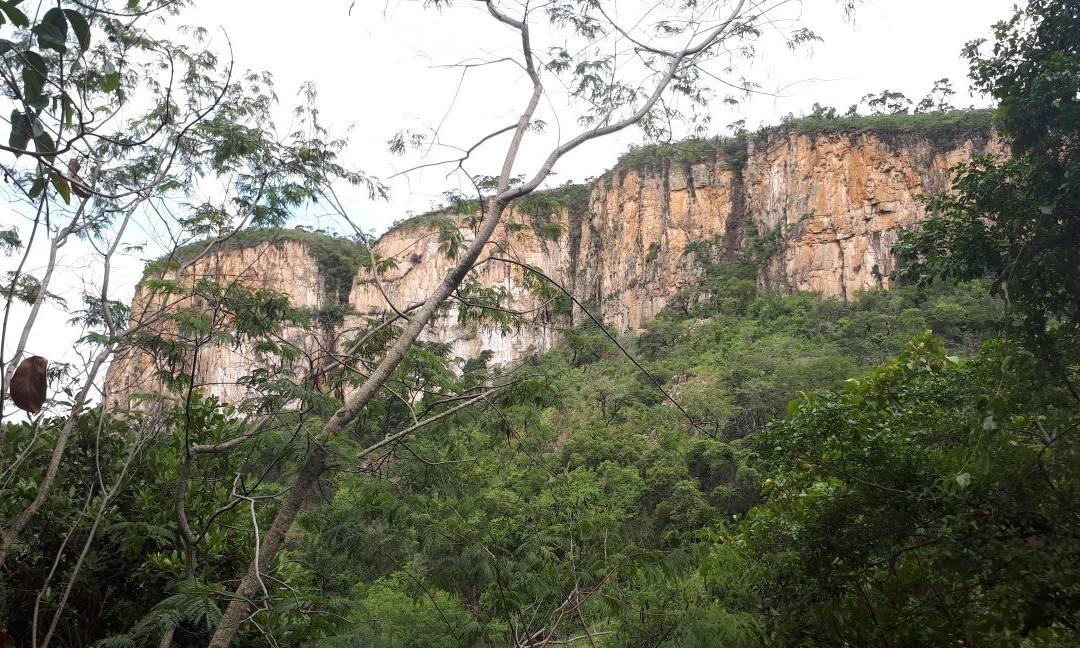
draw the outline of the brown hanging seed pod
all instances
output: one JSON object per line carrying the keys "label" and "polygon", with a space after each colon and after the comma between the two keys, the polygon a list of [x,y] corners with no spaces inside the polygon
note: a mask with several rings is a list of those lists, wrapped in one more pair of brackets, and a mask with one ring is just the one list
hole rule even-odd
{"label": "brown hanging seed pod", "polygon": [[23,360],[14,373],[11,379],[9,393],[16,406],[32,414],[36,413],[40,410],[46,399],[47,383],[46,371],[49,363],[45,358],[38,356],[33,356]]}

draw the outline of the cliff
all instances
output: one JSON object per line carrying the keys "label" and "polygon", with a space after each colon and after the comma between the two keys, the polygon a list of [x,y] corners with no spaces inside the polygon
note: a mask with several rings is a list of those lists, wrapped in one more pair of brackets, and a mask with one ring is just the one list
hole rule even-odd
{"label": "cliff", "polygon": [[[302,232],[278,232],[268,241],[265,232],[246,232],[218,243],[209,254],[205,242],[180,249],[173,259],[160,260],[147,269],[133,299],[129,324],[137,344],[120,350],[109,367],[105,383],[105,407],[136,407],[140,396],[153,398],[168,393],[179,384],[166,376],[190,375],[193,387],[235,405],[259,393],[248,377],[257,369],[263,369],[270,376],[306,374],[317,370],[328,354],[339,346],[339,330],[319,315],[336,311],[358,268],[362,246],[342,245],[330,238]],[[313,325],[286,324],[274,335],[272,345],[260,344],[254,339],[226,332],[236,329],[234,318],[215,309],[215,296],[238,288],[244,291],[242,298],[272,300],[275,294],[287,295],[292,308],[312,313]],[[292,353],[281,353],[282,348],[299,356],[298,360],[287,359]],[[186,265],[182,272],[172,266]]]}
{"label": "cliff", "polygon": [[[701,140],[633,150],[588,188],[570,186],[528,197],[516,205],[489,244],[466,289],[425,333],[425,339],[450,343],[455,356],[469,358],[488,350],[494,363],[505,364],[534,351],[544,351],[556,343],[559,328],[575,323],[580,314],[531,290],[524,269],[497,259],[509,258],[537,268],[566,287],[621,332],[638,332],[678,291],[693,284],[703,273],[703,258],[757,261],[760,285],[851,299],[870,286],[887,286],[896,262],[889,252],[900,229],[917,224],[926,214],[918,196],[948,190],[951,167],[980,153],[1002,154],[1004,145],[992,136],[987,113],[959,113],[926,122],[925,116],[826,121],[807,120],[732,140]],[[368,317],[380,317],[422,301],[454,261],[447,255],[472,237],[471,217],[445,212],[405,221],[371,246],[378,259],[394,261],[374,275],[369,263],[326,265],[326,243],[314,237],[258,241],[213,252],[173,279],[189,285],[207,276],[288,294],[296,306],[346,313],[311,330],[289,327],[281,335],[308,358],[288,366],[240,342],[203,345],[195,361],[195,386],[233,403],[253,393],[236,380],[256,368],[277,362],[276,371],[309,371]],[[164,368],[143,352],[130,352],[114,361],[105,380],[109,404],[128,405],[131,393],[159,390],[154,370]],[[472,299],[525,313],[527,323],[510,326],[481,322],[469,317]],[[184,306],[143,285],[133,303],[134,320]]]}

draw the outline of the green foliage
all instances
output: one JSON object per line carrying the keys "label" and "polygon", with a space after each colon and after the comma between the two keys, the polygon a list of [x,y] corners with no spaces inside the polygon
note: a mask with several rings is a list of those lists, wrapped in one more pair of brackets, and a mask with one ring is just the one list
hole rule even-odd
{"label": "green foliage", "polygon": [[894,138],[916,137],[930,141],[937,150],[951,150],[969,139],[984,140],[991,136],[991,121],[994,111],[989,109],[979,110],[957,110],[945,112],[928,112],[908,115],[904,113],[873,115],[854,115],[840,116],[834,113],[820,112],[806,116],[785,118],[781,127],[810,135],[827,134],[840,134],[849,135],[870,134],[888,141]]}
{"label": "green foliage", "polygon": [[[686,293],[636,340],[625,341],[693,418],[693,425],[666,402],[649,379],[632,368],[595,325],[567,330],[564,346],[524,364],[484,409],[463,410],[365,456],[362,449],[459,401],[452,398],[500,380],[480,360],[454,372],[449,344],[425,343],[412,348],[381,394],[339,439],[318,439],[337,468],[323,485],[327,498],[304,513],[291,534],[290,550],[274,565],[270,607],[256,616],[258,623],[288,645],[503,645],[545,627],[559,641],[587,635],[611,646],[653,645],[754,645],[763,640],[767,620],[756,594],[772,563],[733,544],[731,522],[760,502],[760,485],[774,470],[749,437],[771,417],[782,417],[792,393],[835,386],[891,352],[913,328],[933,325],[965,349],[973,349],[993,312],[982,289],[908,288],[867,293],[858,303],[758,292],[752,267],[714,263],[700,286]],[[194,456],[183,506],[192,528],[203,535],[191,558],[170,505],[185,464],[185,448],[213,445],[244,434],[246,427],[233,410],[194,392],[172,404],[160,420],[168,434],[146,439],[121,492],[135,500],[118,499],[100,555],[119,550],[131,564],[122,590],[145,592],[135,603],[120,595],[105,625],[85,625],[87,636],[126,646],[155,640],[170,622],[201,639],[221,605],[220,593],[250,556],[251,518],[247,503],[229,508],[233,488],[253,498],[277,492],[304,457],[323,416],[337,408],[336,386],[360,380],[364,360],[381,355],[397,331],[372,321],[342,353],[344,365],[325,371],[323,393],[279,376],[253,374],[250,383],[266,393],[265,407],[278,412],[282,402],[303,402],[303,409],[280,413],[238,452]],[[243,291],[204,281],[194,284],[200,303],[214,308],[175,314],[176,337],[155,335],[146,342],[179,383],[192,345],[228,333],[258,341],[293,315],[275,293]],[[26,561],[26,569],[40,569],[79,514],[77,491],[58,492],[32,532],[52,543]],[[78,598],[102,595],[92,587],[112,561],[87,566]],[[0,614],[23,614],[34,598],[9,591]],[[40,475],[48,438],[21,468]],[[111,441],[122,447],[132,430],[118,421]],[[272,499],[255,509],[265,525],[275,506]],[[167,293],[184,287],[162,279],[156,288]],[[97,453],[96,435],[87,435],[85,452]],[[69,470],[94,463],[77,455]],[[73,485],[94,479],[93,473],[78,473]],[[14,481],[33,492],[33,477]],[[6,439],[33,436],[29,428]]]}
{"label": "green foliage", "polygon": [[793,418],[770,428],[754,442],[765,464],[779,469],[767,483],[768,505],[755,511],[743,526],[744,540],[769,567],[762,604],[775,611],[769,626],[780,643],[920,645],[972,644],[1019,645],[1025,636],[1036,645],[1066,645],[1076,640],[1078,559],[1077,524],[1071,510],[1080,476],[1076,443],[1061,436],[1080,422],[1080,410],[1063,383],[1045,383],[1039,362],[1014,344],[989,344],[975,361],[961,364],[946,356],[939,341],[923,335],[893,362],[835,392],[805,396],[792,403]]}
{"label": "green foliage", "polygon": [[757,225],[753,218],[748,217],[747,221],[745,241],[739,252],[742,257],[759,268],[759,272],[765,269],[768,264],[781,249],[783,241],[783,232],[781,223],[763,233],[758,230]]}
{"label": "green foliage", "polygon": [[588,200],[594,186],[594,182],[578,183],[568,182],[562,185],[548,189],[534,192],[526,198],[539,196],[549,204],[554,203],[560,210],[565,209],[571,222],[582,220],[588,213]]}
{"label": "green foliage", "polygon": [[[203,645],[237,574],[242,573],[297,468],[317,447],[330,465],[277,560],[263,566],[267,599],[239,644],[425,646],[561,644],[624,646],[1075,644],[1078,619],[1077,444],[1076,356],[1065,333],[1075,322],[1063,263],[1036,265],[1022,283],[1021,315],[1064,351],[1054,364],[1014,340],[986,342],[1003,310],[980,286],[915,285],[866,293],[855,303],[760,291],[755,264],[768,263],[776,233],[748,232],[752,245],[745,265],[732,266],[713,241],[690,246],[706,272],[700,283],[679,293],[639,338],[621,341],[640,357],[651,378],[627,362],[595,324],[571,328],[562,346],[506,374],[490,370],[485,357],[459,363],[447,342],[415,344],[371,403],[338,437],[318,434],[345,389],[366,377],[400,330],[375,321],[364,323],[333,366],[312,366],[310,380],[289,373],[299,351],[278,338],[285,323],[338,322],[353,276],[371,261],[361,244],[295,232],[245,231],[213,239],[221,247],[292,238],[308,245],[328,279],[328,308],[300,314],[280,294],[199,280],[189,286],[164,271],[201,253],[207,243],[183,250],[152,270],[149,288],[193,302],[136,339],[179,396],[149,413],[108,420],[95,411],[80,417],[58,483],[16,545],[0,589],[0,616],[24,645],[36,606],[59,617],[63,640],[80,645],[156,645],[172,625],[176,643]],[[198,237],[230,231],[235,216],[273,225],[337,172],[333,144],[315,140],[269,141],[259,126],[270,97],[228,92],[226,101],[173,144],[194,166],[164,179],[162,196],[205,174],[235,173],[235,205],[194,205],[182,227]],[[271,415],[256,425],[190,387],[189,367],[203,345],[242,342],[281,358],[280,368],[255,370],[243,382],[262,395],[241,409]],[[6,527],[38,490],[63,420],[7,425],[0,451],[0,523]],[[797,128],[825,132],[928,133],[941,146],[978,133],[979,115],[968,113],[845,119],[823,109]],[[20,62],[2,50],[23,86],[53,79],[55,55],[99,33],[50,8],[19,44]],[[633,104],[635,91],[605,82],[604,63],[554,51],[547,72],[576,76],[569,87],[601,116]],[[724,160],[738,171],[745,161],[746,140],[737,137],[636,150],[621,161],[623,169]],[[518,202],[538,236],[557,238],[554,217],[569,210],[570,237],[579,236],[589,187],[567,185]],[[511,327],[506,292],[467,281],[457,293],[463,322],[482,316]],[[444,254],[455,258],[465,239],[454,210],[473,210],[481,200],[454,195],[450,209],[410,223],[435,228]],[[129,190],[157,169],[152,156],[99,178],[109,190]],[[96,93],[131,92],[144,80],[117,71],[110,59],[97,66]],[[554,3],[550,18],[592,38],[597,18],[571,3]],[[45,171],[30,181],[27,194],[70,198],[72,186]],[[84,320],[98,324],[127,315],[108,299],[87,300]],[[29,112],[12,116],[12,135],[44,157]],[[135,131],[152,133],[173,110],[162,104]],[[1040,205],[1067,226],[1068,202]],[[1071,63],[1051,52],[1046,68],[1069,72]],[[448,409],[499,384],[471,409]],[[1069,160],[1067,136],[1045,147]],[[61,611],[57,592],[70,582],[72,596]],[[15,4],[0,1],[0,13],[15,23]],[[948,356],[929,328],[968,362]],[[1039,95],[1070,107],[1073,94]],[[491,178],[476,178],[478,194],[490,193]],[[676,410],[656,388],[653,378],[682,406]],[[1060,28],[1050,34],[1068,46],[1072,32]],[[1056,3],[1035,1],[1050,22]],[[1024,207],[1015,196],[997,197],[1011,209]],[[679,90],[701,102],[688,78]],[[424,420],[430,421],[404,437],[391,436]]]}
{"label": "green foliage", "polygon": [[657,243],[651,243],[649,247],[648,251],[645,257],[645,262],[650,263],[656,259],[660,250],[660,245]]}
{"label": "green foliage", "polygon": [[[245,567],[251,555],[251,512],[230,505],[233,474],[244,474],[252,496],[264,496],[277,490],[277,485],[261,481],[239,457],[214,455],[201,458],[189,473],[190,485],[184,503],[192,527],[203,535],[195,552],[186,552],[173,511],[173,494],[182,472],[184,444],[221,442],[243,430],[228,408],[197,397],[166,412],[161,434],[140,436],[132,422],[103,416],[95,410],[79,418],[59,479],[62,487],[51,490],[45,504],[46,514],[34,517],[5,567],[6,576],[0,586],[0,613],[13,637],[29,640],[37,587],[45,588],[37,617],[39,641],[52,618],[65,587],[73,580],[71,593],[59,618],[58,634],[85,646],[109,636],[113,645],[157,643],[167,624],[177,624],[178,635],[205,642],[219,613],[219,583]],[[48,419],[29,423],[4,425],[0,464],[10,469],[0,502],[0,519],[11,520],[28,494],[35,492],[63,419]],[[288,444],[286,434],[270,433],[256,443],[277,454]],[[258,515],[260,524],[266,525],[273,509],[265,506]],[[80,564],[79,555],[85,546],[90,549]],[[56,562],[51,582],[44,580]]]}
{"label": "green foliage", "polygon": [[[905,311],[930,312],[950,338],[972,352],[994,313],[982,288],[874,291],[853,305],[808,295],[758,293],[752,268],[715,265],[697,292],[653,322],[639,339],[626,341],[696,421],[692,426],[612,346],[606,335],[593,325],[566,330],[563,346],[520,367],[519,382],[494,399],[490,410],[466,412],[414,434],[382,460],[380,477],[341,475],[333,499],[303,516],[300,555],[327,596],[356,596],[369,611],[354,631],[369,641],[501,645],[544,626],[562,641],[592,633],[599,645],[714,645],[720,636],[727,645],[756,645],[764,640],[765,616],[756,591],[767,575],[758,559],[734,543],[729,521],[759,504],[761,483],[774,472],[746,436],[762,430],[768,417],[783,417],[792,393],[843,385],[842,379],[867,372],[870,364],[902,347],[904,338],[927,327],[927,317],[902,316]],[[408,413],[390,400],[374,409],[355,438],[377,440],[385,430],[406,424]],[[441,349],[430,348],[401,377],[429,373],[438,384],[454,384],[455,376],[434,371]],[[560,615],[566,605],[576,605],[581,616]],[[411,617],[431,620],[406,626]]]}
{"label": "green foliage", "polygon": [[900,276],[926,281],[937,276],[961,281],[973,277],[990,277],[994,291],[1005,296],[1014,306],[1017,328],[1025,333],[1062,377],[1070,361],[1062,362],[1062,354],[1072,357],[1080,336],[1080,276],[1077,272],[1076,250],[1080,248],[1080,156],[1074,144],[1080,133],[1080,106],[1074,90],[1080,82],[1080,23],[1070,3],[1051,0],[1036,0],[995,26],[995,44],[990,53],[983,54],[981,40],[969,44],[966,53],[976,87],[993,95],[1000,103],[998,118],[1004,136],[1011,138],[1013,156],[1005,162],[982,157],[960,167],[953,193],[933,197],[928,204],[933,213],[920,230],[903,233],[895,252],[910,263]]}
{"label": "green foliage", "polygon": [[768,419],[784,416],[784,404],[796,390],[828,388],[887,359],[910,338],[930,327],[962,354],[974,354],[980,341],[992,332],[1003,308],[987,299],[982,285],[917,287],[904,285],[888,291],[872,290],[862,293],[857,301],[823,300],[808,294],[781,295],[757,290],[754,267],[712,265],[699,286],[673,296],[667,309],[648,325],[635,344],[639,353],[659,375],[680,378],[681,402],[708,424],[729,435],[741,436],[759,429]]}
{"label": "green foliage", "polygon": [[[6,272],[4,276],[7,280],[0,290],[0,294],[7,300],[17,300],[27,304],[32,304],[40,297],[42,286],[40,281],[32,275],[26,273],[18,274],[14,272]],[[67,302],[60,296],[46,290],[45,296],[46,300],[54,302],[61,306],[65,306]]]}
{"label": "green foliage", "polygon": [[742,169],[747,159],[747,135],[741,134],[733,137],[694,138],[673,143],[638,146],[631,146],[630,150],[619,157],[613,171],[651,167],[658,165],[672,166],[681,165],[685,166],[707,162],[714,164],[724,161],[735,169]]}
{"label": "green foliage", "polygon": [[540,238],[550,240],[557,240],[562,236],[564,229],[559,223],[545,223],[533,229]]}
{"label": "green foliage", "polygon": [[403,572],[396,572],[369,585],[357,587],[355,595],[359,610],[353,616],[361,625],[357,635],[364,639],[364,645],[385,648],[453,648],[474,643],[476,637],[470,637],[476,625],[460,600],[445,592],[426,592]]}
{"label": "green foliage", "polygon": [[[920,231],[904,233],[895,251],[909,262],[900,275],[926,284],[940,276],[953,281],[989,277],[988,285],[1008,301],[1006,337],[987,343],[973,360],[962,364],[945,355],[939,340],[917,337],[897,360],[840,390],[804,397],[792,404],[793,418],[768,429],[755,443],[763,462],[780,470],[768,483],[768,505],[756,510],[743,525],[743,540],[767,568],[762,604],[772,611],[768,631],[779,643],[815,645],[989,645],[1064,646],[1080,642],[1079,543],[1075,505],[1080,484],[1080,447],[1074,433],[1080,425],[1076,344],[1078,326],[1075,255],[1078,245],[1075,137],[1080,113],[1075,92],[1080,51],[1075,10],[1059,0],[1035,0],[995,27],[996,44],[987,56],[977,40],[966,49],[974,82],[1000,101],[999,125],[1014,146],[1011,160],[978,159],[959,167],[953,193],[929,199],[932,214]],[[900,314],[902,319],[962,322],[955,306],[942,304],[932,310]]]}
{"label": "green foliage", "polygon": [[[564,227],[559,221],[561,214],[566,213],[571,223],[583,221],[588,209],[588,199],[593,183],[577,184],[569,182],[562,186],[533,192],[513,203],[513,209],[526,217],[532,230],[540,239],[557,240],[564,234]],[[389,230],[429,230],[438,232],[440,239],[440,250],[454,258],[463,245],[459,228],[473,226],[481,206],[478,199],[468,197],[458,191],[445,194],[446,207],[397,222]],[[507,222],[506,227],[511,232],[520,231],[525,225],[521,223]]]}
{"label": "green foliage", "polygon": [[[734,169],[741,170],[745,165],[747,158],[747,144],[751,139],[767,137],[773,131],[787,129],[810,135],[827,134],[859,135],[870,134],[886,140],[907,137],[914,137],[930,141],[937,150],[951,150],[969,139],[984,140],[990,137],[992,110],[940,110],[927,108],[910,115],[905,112],[894,112],[865,115],[852,114],[840,115],[835,110],[816,107],[812,114],[802,117],[789,116],[783,120],[782,126],[764,129],[756,134],[741,133],[733,137],[695,138],[673,143],[642,146],[633,146],[619,158],[613,170],[642,169],[660,165],[668,167],[679,165],[685,166],[708,162],[715,165],[724,160]],[[948,88],[939,83],[930,97],[936,109],[943,107]]]}

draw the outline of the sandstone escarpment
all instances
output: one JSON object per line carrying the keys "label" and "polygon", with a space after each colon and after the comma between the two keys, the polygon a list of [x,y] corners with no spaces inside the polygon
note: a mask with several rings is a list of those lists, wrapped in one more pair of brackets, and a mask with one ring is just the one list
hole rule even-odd
{"label": "sandstone escarpment", "polygon": [[985,136],[966,139],[945,150],[926,138],[883,138],[871,133],[855,135],[825,133],[813,135],[784,131],[768,133],[751,142],[744,176],[747,218],[756,232],[772,234],[777,246],[761,279],[765,284],[800,291],[813,291],[829,297],[855,298],[858,292],[877,285],[889,286],[889,274],[898,268],[890,251],[901,229],[912,227],[925,218],[925,208],[917,196],[948,191],[951,180],[950,169],[977,154],[1002,152],[1002,143]]}
{"label": "sandstone escarpment", "polygon": [[[899,231],[924,219],[925,207],[916,197],[949,189],[951,167],[981,153],[1000,154],[1005,149],[987,127],[943,138],[912,132],[770,129],[744,141],[717,142],[716,146],[653,153],[642,149],[593,183],[590,190],[563,188],[546,195],[548,210],[522,202],[507,214],[466,283],[422,338],[448,343],[454,356],[468,359],[489,351],[492,363],[505,364],[555,345],[561,328],[580,322],[581,311],[533,292],[521,264],[538,268],[620,332],[638,332],[680,292],[703,275],[706,258],[758,263],[760,285],[851,299],[867,287],[886,286],[897,263],[890,252]],[[190,371],[196,388],[236,404],[254,392],[239,379],[257,369],[296,374],[314,370],[372,317],[386,318],[424,300],[453,265],[452,249],[473,239],[472,218],[446,212],[404,222],[371,245],[378,259],[394,261],[376,274],[366,262],[354,265],[344,276],[341,263],[329,268],[318,238],[282,241],[265,232],[266,240],[210,253],[171,279],[190,287],[202,277],[287,293],[295,306],[339,314],[307,329],[286,326],[280,337],[301,351],[301,358],[286,364],[241,340],[205,341],[177,367],[140,351],[127,351],[111,365],[106,383],[109,404],[128,406],[134,393],[163,391],[157,371]],[[133,302],[133,321],[154,330],[155,315],[186,305],[144,284]],[[475,289],[486,289],[486,299],[524,316],[511,326],[468,317]],[[568,206],[549,209],[556,197]],[[180,333],[158,326],[167,337]]]}
{"label": "sandstone escarpment", "polygon": [[[527,286],[524,268],[504,259],[540,269],[560,284],[569,285],[569,236],[565,211],[537,219],[513,210],[506,216],[487,245],[467,283],[472,282],[500,293],[499,307],[523,314],[518,322],[508,327],[462,318],[460,312],[470,304],[469,290],[462,290],[449,301],[445,313],[424,331],[422,339],[450,343],[454,357],[473,358],[486,351],[491,353],[490,361],[503,366],[528,353],[549,350],[556,340],[558,328],[567,324],[555,316],[549,299],[542,298]],[[381,259],[394,259],[395,267],[374,277],[369,268],[361,269],[348,298],[356,313],[346,318],[346,328],[352,328],[365,318],[383,315],[395,309],[399,311],[424,301],[456,262],[447,253],[445,230],[422,224],[406,224],[387,233],[372,247]],[[462,225],[456,229],[465,245],[473,240],[473,229]]]}
{"label": "sandstone escarpment", "polygon": [[[126,347],[114,358],[106,376],[105,407],[135,407],[141,397],[157,398],[169,393],[164,374],[190,376],[193,387],[204,394],[216,396],[227,403],[238,404],[256,393],[242,380],[256,369],[289,374],[303,372],[335,343],[332,332],[317,327],[311,330],[296,326],[283,326],[275,342],[293,345],[303,353],[298,363],[283,363],[277,355],[256,348],[255,341],[238,336],[232,339],[223,339],[220,334],[232,328],[226,316],[216,317],[214,309],[202,296],[208,291],[197,289],[199,282],[208,281],[226,291],[232,283],[253,290],[275,291],[288,295],[293,307],[318,310],[328,306],[327,275],[305,243],[293,240],[275,240],[216,251],[201,256],[182,271],[149,272],[137,289],[132,305],[130,326],[135,336],[161,339],[161,352],[150,352],[145,345]],[[185,311],[205,315],[213,330],[202,332],[183,326],[168,315]],[[161,285],[160,281],[176,283],[182,291],[173,291]],[[184,348],[178,359],[168,352],[175,348]]]}
{"label": "sandstone escarpment", "polygon": [[741,179],[729,162],[722,159],[686,166],[663,164],[614,172],[598,181],[590,197],[588,218],[581,226],[580,246],[576,252],[581,262],[573,283],[575,296],[597,306],[605,321],[621,332],[638,331],[663,308],[672,294],[692,284],[701,274],[702,268],[688,246],[695,242],[722,240],[732,234],[739,238]]}

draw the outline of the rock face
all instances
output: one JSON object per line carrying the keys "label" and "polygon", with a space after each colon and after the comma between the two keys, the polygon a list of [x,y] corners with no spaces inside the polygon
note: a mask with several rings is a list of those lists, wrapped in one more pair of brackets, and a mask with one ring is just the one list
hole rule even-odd
{"label": "rock face", "polygon": [[[548,350],[556,341],[558,328],[566,325],[565,319],[559,320],[551,311],[549,303],[526,286],[525,268],[498,260],[503,258],[540,269],[562,285],[570,285],[569,240],[565,214],[546,219],[532,219],[512,211],[496,231],[469,280],[502,293],[501,305],[526,314],[526,322],[509,328],[462,319],[463,301],[451,299],[447,312],[426,329],[421,339],[450,343],[454,356],[469,359],[488,351],[492,363],[504,365],[530,352]],[[385,234],[373,247],[380,258],[396,260],[397,267],[374,278],[369,269],[362,269],[354,282],[349,301],[357,313],[346,318],[346,327],[351,328],[364,318],[383,315],[394,309],[401,311],[424,300],[456,262],[446,255],[443,232],[436,228],[407,224]],[[464,244],[471,242],[473,233],[470,227],[456,228]],[[388,309],[387,300],[394,306]]]}
{"label": "rock face", "polygon": [[[889,253],[899,230],[922,221],[926,212],[916,196],[948,190],[951,167],[979,153],[1002,154],[1005,146],[988,131],[944,144],[916,135],[809,133],[784,128],[768,130],[750,139],[737,155],[715,153],[691,164],[662,156],[609,172],[595,182],[584,204],[538,217],[515,211],[504,220],[469,280],[504,307],[526,313],[528,323],[507,327],[470,319],[466,294],[425,331],[423,339],[450,343],[453,355],[468,359],[490,351],[490,361],[501,365],[556,344],[559,328],[578,323],[581,312],[552,309],[553,302],[530,289],[523,267],[499,260],[509,258],[541,270],[621,332],[639,332],[680,290],[693,284],[703,274],[703,255],[736,261],[749,248],[757,249],[760,285],[852,299],[863,289],[887,285],[897,262]],[[474,236],[466,216],[449,221],[417,219],[391,230],[372,246],[379,258],[395,260],[396,266],[373,275],[370,267],[360,267],[349,290],[335,298],[350,314],[316,330],[288,329],[281,335],[310,358],[332,351],[369,317],[386,317],[423,300],[454,262],[446,254],[456,238],[466,243]],[[328,308],[325,273],[303,241],[276,241],[210,254],[175,279],[189,286],[202,277],[284,292],[297,307]],[[235,404],[251,393],[236,380],[273,360],[242,343],[201,346],[192,373],[197,388]],[[107,403],[127,407],[132,393],[161,390],[155,371],[163,368],[144,353],[130,352],[114,361],[106,379]],[[133,303],[133,322],[150,321],[152,314],[185,306],[143,285]],[[304,366],[277,367],[300,374]]]}
{"label": "rock face", "polygon": [[738,171],[723,159],[711,162],[680,166],[665,164],[613,172],[598,181],[590,196],[589,213],[581,225],[580,246],[575,252],[581,266],[574,278],[574,292],[579,299],[597,305],[604,320],[621,332],[638,331],[666,306],[668,297],[691,284],[703,273],[692,244],[727,245],[731,254],[737,252],[745,222],[742,208],[744,187]]}
{"label": "rock face", "polygon": [[[149,333],[160,337],[166,344],[179,343],[188,348],[197,347],[197,352],[186,351],[180,358],[169,358],[167,353],[151,354],[130,346],[117,354],[108,370],[105,383],[105,407],[138,407],[137,394],[166,394],[167,389],[161,373],[186,374],[192,377],[194,386],[205,394],[216,396],[225,402],[236,404],[255,393],[240,380],[258,368],[271,368],[281,362],[274,356],[258,349],[250,340],[220,341],[179,327],[176,322],[161,318],[163,314],[190,310],[217,319],[204,301],[192,295],[197,284],[204,279],[225,286],[236,283],[253,290],[272,290],[288,294],[294,307],[318,309],[326,305],[324,275],[305,244],[297,241],[281,240],[210,253],[197,260],[184,273],[166,272],[160,277],[165,281],[176,281],[185,291],[178,297],[145,281],[136,289],[129,325],[139,333]],[[315,358],[332,342],[331,331],[287,326],[280,334],[280,339],[302,350],[306,358]],[[229,330],[229,321],[216,321],[216,328]],[[289,370],[304,371],[298,365]]]}
{"label": "rock face", "polygon": [[924,205],[916,199],[919,195],[943,192],[950,188],[950,169],[976,154],[1004,152],[1001,143],[988,137],[966,140],[947,150],[937,150],[929,140],[911,137],[891,142],[869,134],[811,136],[795,133],[770,133],[752,142],[744,177],[746,189],[746,214],[759,233],[776,232],[779,247],[761,280],[767,284],[851,299],[860,291],[876,285],[889,286],[888,275],[898,267],[890,252],[900,229],[911,227],[925,217]]}

